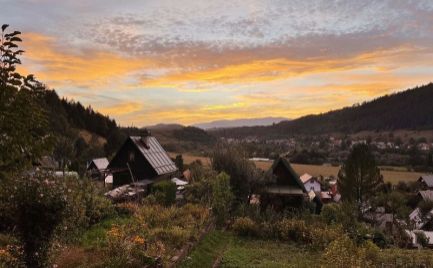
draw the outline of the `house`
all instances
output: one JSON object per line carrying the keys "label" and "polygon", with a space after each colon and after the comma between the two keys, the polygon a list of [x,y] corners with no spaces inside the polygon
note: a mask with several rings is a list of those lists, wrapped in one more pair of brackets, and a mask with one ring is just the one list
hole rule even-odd
{"label": "house", "polygon": [[321,185],[317,178],[307,173],[306,173],[300,177],[301,180],[304,185],[305,189],[309,192],[310,191],[317,192],[321,192]]}
{"label": "house", "polygon": [[431,210],[427,213],[424,214],[426,215],[421,215],[423,214],[420,208],[415,208],[409,215],[409,219],[410,221],[416,229],[431,230],[433,230],[433,225],[432,221],[433,215],[433,210]]}
{"label": "house", "polygon": [[116,154],[107,167],[113,175],[113,187],[115,188],[123,185],[127,185],[133,183],[139,183],[140,187],[144,187],[146,192],[149,190],[149,185],[150,185],[157,181],[169,179],[179,170],[159,143],[155,137],[149,135],[144,137],[134,136],[129,136],[125,142]]}
{"label": "house", "polygon": [[106,172],[109,162],[107,158],[96,158],[98,159],[93,159],[87,166],[86,172],[88,173],[89,177],[93,179],[102,180],[106,178],[107,177]]}
{"label": "house", "polygon": [[307,192],[300,178],[293,169],[288,161],[284,158],[281,157],[274,161],[272,167],[268,170],[266,175],[270,178],[268,182],[261,192],[260,199],[260,204],[265,207],[270,205],[278,209],[283,209],[287,207],[301,207],[307,198]]}
{"label": "house", "polygon": [[418,180],[418,182],[421,186],[421,188],[426,189],[432,189],[433,191],[433,174],[429,175],[422,175]]}
{"label": "house", "polygon": [[427,239],[427,245],[425,245],[429,248],[433,248],[433,232],[431,231],[415,230],[411,231],[409,230],[405,230],[406,234],[410,237],[411,242],[411,246],[415,248],[420,248],[421,246],[422,248],[420,240],[419,242],[418,239],[419,234],[424,234],[424,235]]}
{"label": "house", "polygon": [[433,200],[433,190],[422,190],[424,191],[419,191],[416,197],[416,202],[417,204],[422,201],[432,202]]}

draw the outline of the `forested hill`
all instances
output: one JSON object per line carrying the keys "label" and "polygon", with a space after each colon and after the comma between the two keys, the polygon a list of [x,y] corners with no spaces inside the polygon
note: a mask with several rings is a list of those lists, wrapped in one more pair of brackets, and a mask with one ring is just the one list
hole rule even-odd
{"label": "forested hill", "polygon": [[433,83],[424,86],[418,87],[401,92],[381,97],[369,102],[365,102],[361,104],[322,114],[305,116],[295,120],[282,122],[272,126],[262,127],[249,127],[225,129],[213,131],[214,134],[221,137],[244,137],[249,136],[272,137],[284,137],[294,134],[316,134],[336,132],[347,133],[354,133],[365,130],[375,131],[403,129],[418,130],[433,129]]}
{"label": "forested hill", "polygon": [[47,105],[47,109],[50,114],[49,118],[51,127],[53,128],[54,132],[64,133],[70,127],[77,129],[86,130],[108,139],[112,133],[118,131],[117,123],[114,120],[95,111],[90,107],[85,108],[80,102],[70,101],[66,99],[60,99],[56,92],[53,90],[45,90],[45,100]]}

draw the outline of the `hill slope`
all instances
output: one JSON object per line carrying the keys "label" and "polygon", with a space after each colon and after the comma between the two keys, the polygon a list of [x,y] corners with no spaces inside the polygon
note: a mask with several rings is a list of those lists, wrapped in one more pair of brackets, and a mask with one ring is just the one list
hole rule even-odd
{"label": "hill slope", "polygon": [[244,137],[248,136],[273,137],[285,137],[289,135],[302,134],[316,134],[336,132],[347,133],[354,133],[365,130],[376,131],[403,129],[414,129],[418,130],[433,129],[433,83],[424,86],[418,87],[401,92],[381,97],[369,102],[322,114],[305,116],[295,120],[282,122],[273,126],[261,127],[253,127],[233,128],[228,131],[222,130],[216,130],[212,132],[218,136],[231,137]]}

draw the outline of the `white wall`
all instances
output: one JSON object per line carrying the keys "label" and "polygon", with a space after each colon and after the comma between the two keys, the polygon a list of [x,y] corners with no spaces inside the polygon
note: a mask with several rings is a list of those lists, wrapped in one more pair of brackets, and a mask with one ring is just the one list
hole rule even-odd
{"label": "white wall", "polygon": [[320,183],[316,180],[312,179],[308,181],[304,184],[304,185],[307,192],[308,192],[312,190],[315,192],[321,192],[321,187]]}

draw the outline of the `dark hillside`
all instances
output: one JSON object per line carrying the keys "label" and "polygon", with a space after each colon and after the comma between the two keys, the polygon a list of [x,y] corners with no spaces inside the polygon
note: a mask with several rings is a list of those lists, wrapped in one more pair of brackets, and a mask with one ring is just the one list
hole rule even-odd
{"label": "dark hillside", "polygon": [[250,136],[273,137],[284,137],[288,135],[305,134],[318,134],[335,132],[350,133],[354,133],[365,130],[376,131],[397,130],[397,129],[420,130],[433,129],[433,83],[424,86],[418,87],[401,92],[381,97],[371,101],[322,114],[305,116],[295,120],[282,122],[273,126],[261,127],[253,127],[233,128],[229,130],[217,130],[212,133],[221,137],[243,137]]}

